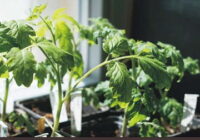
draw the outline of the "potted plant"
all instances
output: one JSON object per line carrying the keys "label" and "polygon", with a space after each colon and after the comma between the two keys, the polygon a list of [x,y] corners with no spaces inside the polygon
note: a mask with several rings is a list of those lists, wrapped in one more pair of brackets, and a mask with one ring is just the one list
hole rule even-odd
{"label": "potted plant", "polygon": [[[38,85],[41,86],[47,78],[51,83],[52,87],[56,85],[58,90],[58,97],[56,113],[53,124],[51,136],[56,136],[58,132],[61,109],[64,103],[69,104],[72,93],[80,89],[76,87],[86,78],[99,68],[106,66],[108,70],[106,74],[109,79],[109,88],[112,92],[111,104],[123,110],[124,114],[123,123],[121,131],[121,136],[126,136],[127,125],[132,126],[139,122],[145,121],[152,114],[154,114],[154,108],[156,105],[150,101],[157,98],[152,95],[157,92],[162,95],[161,99],[165,99],[167,93],[175,76],[182,77],[184,70],[184,65],[182,57],[179,52],[172,46],[165,44],[159,42],[158,46],[149,42],[137,42],[132,39],[126,38],[125,31],[116,29],[105,19],[94,19],[92,25],[88,27],[83,26],[79,24],[72,18],[64,13],[64,9],[59,9],[54,12],[52,16],[42,17],[40,13],[46,8],[45,4],[34,8],[32,13],[27,22],[34,27],[36,34],[28,34],[26,38],[29,42],[20,47],[11,46],[9,51],[6,55],[8,68],[8,71],[12,72],[15,80],[18,85],[30,86],[34,76],[38,81]],[[103,62],[83,74],[83,65],[82,58],[78,49],[78,41],[75,41],[74,36],[74,29],[78,30],[82,39],[87,39],[91,43],[100,42],[103,49],[107,56]],[[37,57],[31,50],[36,48],[40,50],[46,58],[41,62],[37,61]],[[67,89],[64,95],[62,86],[63,78],[66,73],[68,73],[70,78],[69,79]],[[125,63],[130,60],[131,63],[130,71]],[[141,106],[146,106],[148,109],[143,110]],[[72,80],[73,78],[76,80],[73,85]],[[23,30],[29,31],[29,29],[23,28]],[[171,64],[167,64],[169,60]],[[161,101],[159,97],[157,101]]]}
{"label": "potted plant", "polygon": [[[1,78],[5,79],[5,81],[4,98],[0,100],[3,102],[1,117],[1,121],[8,124],[9,135],[13,135],[13,133],[17,133],[20,129],[23,133],[23,130],[26,126],[29,133],[32,133],[33,129],[33,125],[28,119],[26,114],[18,111],[19,112],[12,112],[11,114],[7,114],[7,102],[10,95],[9,94],[10,84],[15,78],[16,83],[19,85],[23,85],[27,87],[29,87],[32,81],[32,71],[27,71],[28,64],[24,64],[25,60],[26,59],[21,59],[23,55],[19,53],[15,56],[10,56],[12,51],[11,51],[14,46],[16,51],[19,50],[23,51],[25,47],[29,46],[31,43],[29,35],[34,35],[35,33],[32,27],[26,23],[27,22],[21,20],[17,21],[11,20],[13,21],[8,21],[1,23],[0,24],[0,41],[1,39],[0,48],[0,72]],[[24,76],[23,75],[28,72],[29,73]],[[7,135],[6,133],[5,136]]]}
{"label": "potted plant", "polygon": [[[170,78],[164,68],[164,64],[157,59],[157,58],[153,56],[137,54],[133,55],[132,51],[132,47],[129,42],[130,42],[125,36],[125,31],[115,29],[111,24],[104,19],[98,19],[93,21],[97,24],[88,28],[80,25],[71,18],[64,13],[64,9],[60,9],[56,10],[51,18],[49,17],[44,18],[40,16],[42,11],[46,7],[43,5],[34,9],[32,14],[29,19],[32,20],[36,18],[40,18],[41,20],[38,25],[41,26],[40,30],[36,32],[36,37],[32,37],[33,45],[31,46],[37,46],[43,53],[47,59],[46,65],[48,63],[51,70],[56,77],[57,78],[51,77],[51,80],[56,82],[58,87],[58,106],[56,116],[54,120],[52,135],[50,136],[55,136],[55,134],[58,130],[59,126],[59,120],[62,104],[67,101],[70,102],[70,99],[72,92],[76,91],[79,84],[81,82],[96,70],[104,66],[108,66],[108,70],[107,74],[110,79],[110,84],[115,94],[114,97],[118,100],[118,104],[124,107],[125,113],[123,135],[125,135],[125,129],[127,122],[127,113],[131,99],[130,97],[132,89],[136,86],[134,80],[129,76],[129,72],[125,64],[119,61],[128,59],[132,60],[133,65],[137,60],[146,73],[149,73],[157,83],[159,83],[160,88],[168,87],[170,84]],[[99,38],[101,38],[103,43],[103,49],[108,55],[105,61],[90,70],[86,73],[80,76],[73,86],[69,85],[67,90],[65,96],[63,96],[61,83],[62,83],[62,77],[67,71],[71,73],[72,77],[74,73],[73,70],[76,66],[80,66],[80,64],[76,64],[81,61],[76,61],[77,56],[75,56],[76,51],[77,53],[76,43],[74,43],[73,36],[70,29],[66,23],[66,20],[71,22],[75,27],[79,29],[82,38],[86,38],[91,41],[95,41]],[[42,32],[43,34],[39,31],[44,30],[47,29],[50,33],[51,37],[47,39],[45,35],[46,32]],[[166,80],[162,82],[158,77],[161,76]],[[63,75],[61,75],[61,72],[64,68]],[[36,78],[41,79],[41,76]],[[133,68],[134,72],[135,70],[134,66]],[[67,40],[64,39],[67,37]],[[128,55],[125,54],[128,52]],[[49,74],[49,71],[46,72]]]}
{"label": "potted plant", "polygon": [[[111,79],[108,81],[99,85],[95,90],[96,92],[100,89],[101,92],[104,92],[108,103],[113,107],[114,106],[120,109],[124,110],[124,114],[123,125],[121,131],[121,136],[126,136],[127,126],[132,127],[136,125],[139,121],[140,127],[140,132],[139,132],[141,136],[165,136],[167,135],[166,131],[173,133],[175,133],[177,125],[179,125],[182,118],[182,105],[175,100],[168,97],[168,93],[173,82],[179,82],[183,77],[185,72],[188,72],[192,74],[199,74],[199,67],[198,60],[194,60],[190,57],[186,58],[183,58],[180,52],[173,46],[169,44],[165,44],[160,42],[156,45],[150,42],[146,42],[131,40],[127,39],[129,43],[129,48],[125,49],[131,54],[135,54],[143,57],[136,61],[133,58],[131,62],[131,67],[129,71],[126,69],[122,69],[120,74],[116,71],[117,65],[110,68],[108,68],[107,76]],[[117,54],[110,52],[107,43],[114,44],[116,40],[116,33],[109,38],[109,31],[111,34],[113,29],[111,24],[104,19],[93,20],[95,23],[85,30],[94,33],[89,36],[84,36],[89,40],[94,42],[96,36],[103,38],[103,48],[105,52],[109,54],[109,58]],[[127,73],[125,78],[118,81],[117,77],[122,73]],[[127,87],[130,80],[132,84],[132,88]],[[119,84],[122,84],[122,90],[120,91]],[[126,86],[123,85],[123,81],[125,81]],[[154,59],[147,60],[152,57]],[[117,92],[122,93],[117,95]],[[115,85],[116,82],[120,82],[119,83]],[[129,91],[125,94],[127,89]],[[108,58],[105,60],[110,60]]]}

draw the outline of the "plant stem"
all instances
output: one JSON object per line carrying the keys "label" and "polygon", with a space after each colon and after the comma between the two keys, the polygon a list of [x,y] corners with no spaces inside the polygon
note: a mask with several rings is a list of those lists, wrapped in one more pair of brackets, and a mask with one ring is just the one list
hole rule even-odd
{"label": "plant stem", "polygon": [[53,39],[54,44],[56,45],[56,39],[52,29],[50,26],[42,16],[40,16],[41,19],[45,24],[49,30]]}
{"label": "plant stem", "polygon": [[55,135],[58,129],[59,125],[60,116],[63,102],[62,101],[62,91],[61,78],[59,68],[59,66],[57,66],[57,74],[56,72],[57,79],[58,85],[57,83],[58,87],[58,101],[57,102],[58,104],[56,112],[56,115],[54,119],[54,123],[53,130],[51,136],[54,137],[55,137]]}
{"label": "plant stem", "polygon": [[60,115],[62,107],[62,101],[59,101],[58,104],[56,114],[56,116],[54,120],[53,129],[51,136],[51,137],[55,137],[56,132],[58,131],[59,125]]}
{"label": "plant stem", "polygon": [[121,137],[126,137],[127,126],[128,120],[127,116],[128,110],[128,104],[127,106],[124,110],[124,115],[122,127],[121,133]]}
{"label": "plant stem", "polygon": [[71,89],[72,90],[68,91],[68,93],[67,92],[64,98],[63,97],[63,102],[66,100],[68,95],[69,94],[75,90],[75,89],[81,82],[95,71],[100,68],[110,63],[121,60],[125,59],[138,58],[140,57],[136,55],[130,55],[128,56],[124,56],[112,59],[108,61],[105,61],[91,69],[80,78],[74,85]]}
{"label": "plant stem", "polygon": [[47,54],[43,49],[43,47],[42,49],[39,45],[39,48],[49,61],[52,67],[56,74],[58,71],[55,66],[54,64]]}
{"label": "plant stem", "polygon": [[[108,61],[104,61],[104,62],[98,65],[90,70],[79,79],[75,84],[66,94],[64,98],[62,98],[62,92],[61,81],[60,77],[59,70],[56,71],[56,73],[58,84],[58,92],[59,96],[58,101],[58,106],[56,114],[56,118],[55,118],[53,130],[51,136],[54,137],[59,126],[59,121],[62,105],[74,90],[77,86],[82,81],[86,78],[92,73],[103,66],[110,63],[121,60],[126,59],[134,58],[138,58],[140,56],[133,55],[129,55],[131,56],[125,56],[113,59]],[[47,58],[48,60],[48,57]]]}
{"label": "plant stem", "polygon": [[72,73],[70,73],[69,76],[68,86],[66,92],[67,96],[66,94],[67,97],[66,102],[67,106],[66,104],[67,107],[67,110],[68,118],[70,118],[70,106],[71,98],[71,94],[68,94],[72,87]]}
{"label": "plant stem", "polygon": [[5,82],[5,92],[3,102],[3,106],[2,119],[3,123],[4,122],[6,118],[6,114],[7,102],[9,91],[9,86],[10,82],[8,78],[7,78]]}
{"label": "plant stem", "polygon": [[54,137],[58,129],[59,125],[60,115],[62,107],[63,102],[62,101],[62,87],[61,82],[60,69],[58,64],[56,69],[55,65],[54,67],[54,64],[43,49],[40,47],[39,47],[40,49],[49,61],[53,68],[56,74],[58,85],[57,83],[58,87],[58,102],[57,102],[58,104],[56,112],[56,115],[54,119],[54,123],[53,130],[51,136]]}
{"label": "plant stem", "polygon": [[[56,115],[54,119],[53,131],[52,132],[51,137],[55,137],[57,131],[59,127],[59,123],[61,111],[63,103],[62,100],[63,97],[61,81],[60,69],[59,65],[57,65],[55,66],[54,64],[43,49],[40,47],[41,50],[50,62],[56,74],[57,79],[58,91],[58,99],[57,104],[58,104],[56,112]],[[52,29],[46,21],[47,20],[43,19],[40,15],[40,17],[45,24],[49,30],[51,34],[53,41],[53,42],[56,46],[56,38],[54,34]]]}

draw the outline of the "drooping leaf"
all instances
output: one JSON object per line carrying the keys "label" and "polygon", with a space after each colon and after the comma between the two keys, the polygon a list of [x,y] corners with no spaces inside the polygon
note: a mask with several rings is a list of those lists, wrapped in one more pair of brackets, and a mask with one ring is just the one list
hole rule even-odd
{"label": "drooping leaf", "polygon": [[137,112],[134,116],[134,117],[129,120],[129,127],[135,126],[137,123],[142,121],[146,119],[148,117],[146,115],[142,114],[141,114]]}
{"label": "drooping leaf", "polygon": [[174,99],[166,98],[165,98],[161,100],[160,103],[160,109],[159,111],[164,120],[169,124],[174,127],[177,127],[181,122],[183,114],[183,106]]}
{"label": "drooping leaf", "polygon": [[57,21],[55,24],[55,35],[57,40],[59,44],[59,47],[63,49],[63,50],[67,52],[72,53],[73,47],[72,41],[73,37],[73,34],[72,34],[70,29],[64,21]]}
{"label": "drooping leaf", "polygon": [[38,118],[37,125],[37,130],[39,133],[43,133],[45,129],[45,118],[43,117],[39,119]]}
{"label": "drooping leaf", "polygon": [[85,105],[89,105],[93,107],[98,108],[100,107],[100,102],[99,97],[97,93],[95,93],[93,88],[85,88],[82,90],[83,102]]}
{"label": "drooping leaf", "polygon": [[150,42],[146,42],[139,41],[135,42],[132,46],[133,51],[134,49],[135,54],[141,54],[139,55],[144,54],[157,54],[158,53],[158,49],[156,45]]}
{"label": "drooping leaf", "polygon": [[5,52],[9,51],[12,47],[16,47],[17,46],[16,39],[12,36],[8,34],[11,29],[5,26],[4,24],[0,23],[0,52]]}
{"label": "drooping leaf", "polygon": [[163,43],[161,42],[156,43],[163,49],[160,49],[160,53],[162,53],[165,57],[170,59],[171,61],[171,66],[176,66],[178,68],[179,72],[179,73],[176,74],[179,75],[181,79],[182,78],[184,70],[184,65],[183,58],[179,50],[177,50],[175,46],[168,44]]}
{"label": "drooping leaf", "polygon": [[132,88],[136,85],[135,84],[129,76],[129,75],[128,71],[126,67],[123,63],[117,62],[113,62],[115,63],[111,63],[108,67],[108,72],[106,74],[110,79],[110,85],[113,89],[114,94],[118,97],[119,101],[127,102],[130,101],[131,93]]}
{"label": "drooping leaf", "polygon": [[154,114],[155,113],[157,109],[159,104],[158,105],[159,100],[158,100],[153,92],[147,91],[143,94],[143,98],[141,100],[144,106],[145,106],[145,110],[149,113]]}
{"label": "drooping leaf", "polygon": [[79,51],[75,51],[73,54],[74,58],[74,67],[72,69],[72,74],[75,79],[80,78],[83,74],[83,60],[82,56]]}
{"label": "drooping leaf", "polygon": [[36,35],[35,34],[35,33],[32,27],[28,25],[25,21],[21,20],[11,20],[13,21],[9,21],[4,23],[6,27],[8,27],[10,29],[7,34],[10,36],[14,37],[16,40],[16,42],[18,46],[14,46],[17,47],[23,48],[29,46],[31,43],[30,36]]}
{"label": "drooping leaf", "polygon": [[35,67],[36,63],[34,57],[32,53],[26,49],[23,49],[21,50],[17,48],[12,48],[10,52],[9,52],[7,56],[8,60],[8,65],[9,71],[13,71],[14,78],[16,82],[19,86],[23,84],[24,85],[27,87],[32,83],[33,79],[33,75],[35,71]]}
{"label": "drooping leaf", "polygon": [[8,114],[8,119],[9,123],[12,123],[14,128],[15,129],[20,130],[21,128],[22,132],[25,128],[32,137],[33,134],[35,129],[34,128],[33,124],[32,124],[27,116],[28,115],[23,112],[10,112],[12,113]]}
{"label": "drooping leaf", "polygon": [[111,106],[111,103],[116,99],[113,99],[113,92],[110,86],[110,82],[107,80],[105,81],[99,82],[95,88],[94,90],[97,95],[101,97],[104,97],[105,98],[101,104],[101,105],[106,106]]}
{"label": "drooping leaf", "polygon": [[44,51],[49,57],[49,58],[53,60],[54,62],[67,67],[67,69],[71,69],[74,65],[74,59],[72,55],[72,54],[69,53],[55,46],[54,45],[53,43],[46,41],[41,42],[37,43],[37,46],[41,47]]}
{"label": "drooping leaf", "polygon": [[137,84],[141,87],[147,87],[148,86],[153,82],[149,75],[145,74],[143,70],[140,69],[142,68],[138,68],[137,71],[137,80],[136,78]]}
{"label": "drooping leaf", "polygon": [[141,57],[138,59],[139,63],[139,64],[145,73],[149,75],[154,81],[157,85],[157,87],[161,89],[164,88],[169,88],[171,85],[171,80],[168,74],[164,68],[165,68],[163,63],[159,61],[156,59],[151,58],[147,57]]}
{"label": "drooping leaf", "polygon": [[103,44],[103,48],[106,53],[114,55],[123,55],[126,51],[127,53],[128,47],[129,46],[127,41],[124,37],[118,36],[114,35],[116,36],[109,36],[105,41]]}
{"label": "drooping leaf", "polygon": [[155,119],[151,122],[142,122],[140,126],[140,130],[139,133],[141,137],[166,137],[167,135],[167,133],[164,127],[160,125],[159,121],[156,119]]}
{"label": "drooping leaf", "polygon": [[9,75],[7,66],[5,61],[4,60],[3,56],[1,56],[0,59],[0,78],[9,78]]}
{"label": "drooping leaf", "polygon": [[38,80],[38,87],[41,87],[45,82],[45,80],[47,76],[47,71],[45,63],[41,62],[43,63],[37,63],[36,66],[35,78]]}
{"label": "drooping leaf", "polygon": [[199,74],[200,72],[199,61],[197,59],[193,59],[189,57],[188,57],[184,59],[184,67],[185,71],[189,72],[191,74],[196,75],[194,74]]}

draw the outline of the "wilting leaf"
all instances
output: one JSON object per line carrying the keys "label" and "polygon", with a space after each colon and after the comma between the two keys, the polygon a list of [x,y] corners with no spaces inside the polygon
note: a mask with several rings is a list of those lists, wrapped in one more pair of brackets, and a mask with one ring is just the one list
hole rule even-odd
{"label": "wilting leaf", "polygon": [[14,37],[16,39],[16,43],[19,45],[14,47],[17,47],[23,48],[29,46],[31,43],[30,37],[31,35],[35,35],[35,33],[32,27],[28,25],[25,21],[21,20],[14,20],[10,21],[3,23],[10,29],[7,34],[10,36]]}
{"label": "wilting leaf", "polygon": [[27,88],[32,83],[33,79],[33,75],[35,71],[35,67],[36,63],[34,59],[34,57],[32,53],[26,49],[21,50],[17,48],[12,48],[10,52],[9,52],[7,56],[8,60],[8,65],[9,71],[13,71],[14,78],[17,84],[18,85],[22,85],[22,84],[26,86]]}
{"label": "wilting leaf", "polygon": [[111,63],[113,64],[108,65],[108,72],[106,74],[110,79],[110,85],[113,89],[113,93],[114,92],[116,96],[118,96],[119,101],[127,102],[131,100],[131,91],[135,84],[129,76],[129,75],[128,71],[126,67],[123,63],[117,62]]}
{"label": "wilting leaf", "polygon": [[45,118],[41,117],[43,118],[38,119],[37,124],[37,130],[39,133],[43,133],[45,129]]}
{"label": "wilting leaf", "polygon": [[47,76],[47,71],[46,67],[48,67],[44,64],[46,63],[37,63],[36,67],[36,71],[35,76],[38,81],[38,87],[41,87],[44,83]]}
{"label": "wilting leaf", "polygon": [[183,114],[183,106],[174,99],[166,98],[165,98],[161,100],[160,105],[160,109],[159,111],[164,120],[172,126],[175,127],[177,127],[181,122]]}
{"label": "wilting leaf", "polygon": [[56,63],[58,63],[58,64],[66,66],[69,70],[70,69],[74,66],[74,59],[72,55],[73,54],[70,54],[67,52],[55,46],[50,42],[46,41],[45,41],[38,43],[37,46],[41,47],[44,51],[49,57],[51,59]]}
{"label": "wilting leaf", "polygon": [[145,73],[149,75],[154,81],[157,85],[157,87],[161,89],[164,88],[169,88],[171,85],[171,80],[168,74],[164,68],[164,64],[161,62],[155,59],[154,59],[147,57],[141,57],[138,59],[139,63],[139,64]]}
{"label": "wilting leaf", "polygon": [[199,61],[197,59],[193,59],[189,57],[188,57],[184,59],[184,67],[185,71],[189,72],[191,74],[196,75],[194,74],[199,74],[200,72]]}
{"label": "wilting leaf", "polygon": [[126,51],[127,53],[128,47],[128,43],[126,39],[124,37],[118,36],[114,35],[116,36],[111,36],[108,38],[107,38],[103,44],[103,48],[106,53],[116,55],[121,55],[125,53]]}

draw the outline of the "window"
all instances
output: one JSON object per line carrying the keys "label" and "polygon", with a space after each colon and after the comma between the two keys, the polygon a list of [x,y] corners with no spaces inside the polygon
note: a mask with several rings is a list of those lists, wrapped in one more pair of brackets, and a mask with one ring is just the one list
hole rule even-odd
{"label": "window", "polygon": [[[88,19],[91,17],[101,17],[102,15],[102,0],[14,0],[16,1],[10,0],[0,0],[1,5],[0,6],[0,21],[4,21],[14,19],[23,19],[27,17],[29,15],[30,11],[34,6],[45,3],[49,5],[48,6],[44,14],[51,14],[55,9],[60,8],[67,8],[67,13],[73,17],[81,23],[85,25],[89,25]],[[27,88],[23,86],[18,87],[15,83],[14,81],[11,85],[10,92],[11,95],[8,100],[9,104],[13,103],[14,100],[24,99],[43,95],[48,94],[50,88],[51,87],[47,84],[41,88],[37,88],[37,83],[35,82],[32,83],[31,87]],[[85,42],[81,44],[81,52],[82,52],[85,64],[85,71],[98,64],[101,60],[101,48],[99,47],[89,47],[86,42]],[[96,82],[100,79],[100,70],[98,70],[82,83],[81,87],[82,86]],[[4,89],[4,85],[1,79],[0,89]],[[65,85],[63,89],[67,88],[65,87]]]}

